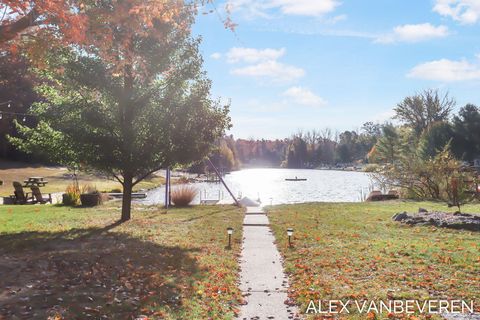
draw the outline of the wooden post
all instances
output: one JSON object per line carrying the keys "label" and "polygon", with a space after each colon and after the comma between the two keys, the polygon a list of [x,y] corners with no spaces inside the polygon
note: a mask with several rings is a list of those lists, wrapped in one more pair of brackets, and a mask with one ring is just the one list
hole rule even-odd
{"label": "wooden post", "polygon": [[173,205],[172,204],[171,199],[171,171],[169,167],[168,169],[168,198],[169,206]]}
{"label": "wooden post", "polygon": [[165,187],[165,208],[168,209],[169,205],[169,172],[169,168],[166,169],[165,180],[166,178]]}

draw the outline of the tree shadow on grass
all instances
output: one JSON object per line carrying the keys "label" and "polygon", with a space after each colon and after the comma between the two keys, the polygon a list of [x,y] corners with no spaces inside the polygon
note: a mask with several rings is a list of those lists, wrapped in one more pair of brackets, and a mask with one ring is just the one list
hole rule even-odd
{"label": "tree shadow on grass", "polygon": [[162,316],[158,311],[160,307],[172,314],[174,318],[180,318],[183,310],[182,297],[191,295],[192,281],[201,274],[195,260],[190,255],[194,250],[177,247],[162,246],[120,233],[104,233],[109,229],[113,228],[116,224],[101,228],[75,229],[63,232],[26,232],[9,235],[0,235],[0,318],[43,319],[58,314],[67,319],[131,319],[141,314]]}
{"label": "tree shadow on grass", "polygon": [[206,217],[213,216],[219,213],[223,212],[223,210],[221,208],[220,210],[212,211],[203,215],[199,215],[191,217],[187,219],[182,220],[181,222],[190,222],[206,218]]}

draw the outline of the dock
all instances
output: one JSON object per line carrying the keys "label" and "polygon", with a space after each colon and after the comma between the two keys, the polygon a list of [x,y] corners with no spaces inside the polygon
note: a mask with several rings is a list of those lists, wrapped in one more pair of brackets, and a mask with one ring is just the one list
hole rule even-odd
{"label": "dock", "polygon": [[[138,193],[132,193],[131,195],[132,199],[143,199],[147,197],[147,194],[145,193],[140,192]],[[123,198],[123,193],[108,193],[108,195],[113,197],[116,198]]]}

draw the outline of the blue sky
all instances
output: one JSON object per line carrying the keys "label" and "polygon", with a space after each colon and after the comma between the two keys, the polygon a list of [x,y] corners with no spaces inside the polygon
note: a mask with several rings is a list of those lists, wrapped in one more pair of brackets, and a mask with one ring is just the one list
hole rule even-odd
{"label": "blue sky", "polygon": [[[448,93],[457,100],[458,108],[467,103],[480,104],[480,0],[369,0],[365,1],[343,0],[230,0],[226,2],[215,1],[216,12],[199,16],[193,32],[203,37],[201,49],[208,77],[213,81],[212,95],[226,100],[231,99],[232,134],[239,138],[284,138],[299,130],[330,128],[334,130],[358,129],[366,121],[385,121],[391,116],[393,107],[405,97],[427,88],[437,88]],[[238,26],[235,33],[224,29],[221,20],[227,16],[226,7],[230,12],[230,16]],[[213,5],[208,5],[206,10],[214,9]]]}

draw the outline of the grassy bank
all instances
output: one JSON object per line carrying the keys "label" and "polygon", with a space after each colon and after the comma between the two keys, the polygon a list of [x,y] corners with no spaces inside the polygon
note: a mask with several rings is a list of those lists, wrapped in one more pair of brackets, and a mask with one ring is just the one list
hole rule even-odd
{"label": "grassy bank", "polygon": [[[15,318],[44,319],[48,316],[60,315],[64,319],[83,318],[131,319],[143,314],[152,319],[232,319],[241,296],[236,284],[238,271],[237,256],[240,250],[242,214],[240,209],[230,206],[202,206],[186,209],[171,209],[166,215],[162,209],[151,207],[135,207],[132,221],[121,224],[116,223],[120,214],[116,203],[92,209],[43,205],[15,206],[0,206],[0,312],[0,318]],[[235,227],[233,250],[225,250],[227,226]]]}
{"label": "grassy bank", "polygon": [[[15,162],[10,162],[0,161],[0,180],[4,181],[0,188],[0,196],[8,196],[13,194],[12,182],[17,181],[22,182],[30,177],[39,176],[43,177],[49,182],[46,186],[42,188],[42,192],[48,193],[59,192],[64,192],[67,186],[72,183],[71,172],[63,167],[51,167]],[[101,191],[109,191],[113,189],[121,189],[122,187],[120,183],[102,176],[83,172],[78,173],[79,185],[89,185],[95,187]],[[165,183],[165,178],[155,175],[141,182],[135,186],[135,190],[152,188]]]}
{"label": "grassy bank", "polygon": [[[416,212],[419,208],[447,210],[445,205],[425,202],[399,202],[340,204],[309,204],[278,206],[269,208],[270,219],[292,283],[289,295],[301,308],[304,313],[310,299],[333,300],[363,300],[412,299],[416,300],[435,299],[458,299],[477,300],[476,308],[480,307],[480,234],[466,231],[460,231],[421,226],[409,227],[392,222],[390,218],[393,214],[402,211]],[[287,238],[285,230],[289,227],[294,228],[294,249],[287,248]],[[480,212],[480,205],[464,207],[465,212]],[[352,314],[344,317],[350,319],[365,319],[367,315]]]}

